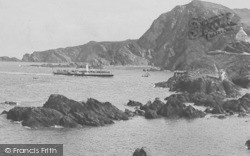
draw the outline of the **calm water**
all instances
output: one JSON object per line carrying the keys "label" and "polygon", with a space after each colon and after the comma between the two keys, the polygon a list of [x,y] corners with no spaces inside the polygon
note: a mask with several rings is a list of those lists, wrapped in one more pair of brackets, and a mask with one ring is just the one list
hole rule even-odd
{"label": "calm water", "polygon": [[[136,117],[128,121],[119,121],[112,125],[101,127],[93,127],[77,129],[55,129],[55,128],[39,130],[35,130],[24,128],[20,124],[11,122],[5,119],[5,116],[0,116],[0,143],[57,143],[64,144],[64,156],[131,156],[134,150],[138,147],[145,146],[149,148],[154,156],[197,156],[204,155],[219,156],[230,155],[245,156],[250,155],[250,151],[246,150],[244,146],[245,141],[250,138],[250,118],[242,118],[232,117],[221,120],[215,118],[209,117],[193,120],[175,120],[161,119],[147,120],[142,117]],[[154,88],[154,83],[167,80],[173,73],[167,72],[152,72],[149,78],[140,77],[143,73],[141,69],[111,69],[115,76],[111,78],[70,77],[64,76],[55,76],[51,74],[52,70],[48,68],[27,67],[25,63],[0,63],[0,102],[5,101],[15,101],[22,106],[42,106],[46,101],[50,94],[62,94],[75,100],[85,100],[90,97],[95,98],[101,101],[109,101],[120,109],[124,110],[126,108],[125,104],[131,99],[145,103],[149,100],[153,100],[156,97],[163,99],[171,94],[168,89]],[[0,105],[0,112],[13,107]],[[250,92],[248,89],[243,92]]]}

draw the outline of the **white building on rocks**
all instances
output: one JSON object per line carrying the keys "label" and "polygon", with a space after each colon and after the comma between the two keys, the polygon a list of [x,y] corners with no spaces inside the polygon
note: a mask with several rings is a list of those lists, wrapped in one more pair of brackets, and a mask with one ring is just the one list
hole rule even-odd
{"label": "white building on rocks", "polygon": [[236,35],[236,40],[241,41],[247,42],[248,40],[248,36],[244,30],[243,31],[243,27],[241,27],[239,31]]}

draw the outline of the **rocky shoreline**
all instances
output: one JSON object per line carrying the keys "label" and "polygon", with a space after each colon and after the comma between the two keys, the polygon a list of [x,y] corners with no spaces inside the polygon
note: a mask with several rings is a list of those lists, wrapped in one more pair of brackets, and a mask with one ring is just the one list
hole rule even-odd
{"label": "rocky shoreline", "polygon": [[[68,128],[88,126],[102,126],[114,123],[114,120],[127,120],[132,117],[137,116],[143,116],[147,119],[165,118],[170,119],[176,119],[181,118],[190,119],[201,118],[209,114],[215,114],[232,115],[237,113],[241,116],[243,116],[250,112],[250,94],[245,94],[244,96],[240,97],[239,87],[227,79],[221,79],[213,77],[205,77],[193,78],[186,74],[176,75],[168,79],[168,81],[156,84],[155,87],[168,87],[170,91],[177,92],[164,99],[168,102],[164,102],[157,98],[153,102],[149,101],[144,105],[139,102],[131,100],[127,103],[127,106],[136,107],[134,111],[127,109],[123,112],[110,103],[108,102],[101,102],[95,99],[90,98],[85,102],[79,102],[69,99],[62,95],[52,94],[46,103],[41,107],[19,107],[17,106],[9,110],[2,113],[7,115],[7,119],[21,122],[23,126],[27,126],[33,128],[38,128],[60,126]],[[194,103],[194,106],[201,106],[206,107],[206,111],[201,111],[190,105],[186,105],[186,103]],[[236,99],[227,100],[227,98],[234,98]]]}

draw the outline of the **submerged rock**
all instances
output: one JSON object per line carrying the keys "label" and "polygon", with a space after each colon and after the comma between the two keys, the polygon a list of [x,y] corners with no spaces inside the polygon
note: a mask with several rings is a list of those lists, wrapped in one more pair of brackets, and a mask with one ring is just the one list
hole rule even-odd
{"label": "submerged rock", "polygon": [[141,147],[143,148],[138,148],[134,151],[133,156],[152,156],[152,155],[149,149],[145,147]]}
{"label": "submerged rock", "polygon": [[7,101],[0,103],[0,104],[13,105],[17,105],[17,103],[12,101]]}
{"label": "submerged rock", "polygon": [[7,119],[10,119],[14,121],[22,121],[22,125],[34,128],[47,127],[55,126],[57,125],[72,128],[70,127],[86,126],[84,125],[91,126],[102,126],[106,124],[110,124],[114,123],[113,120],[128,120],[128,115],[118,109],[110,103],[106,102],[102,103],[97,100],[93,99],[88,99],[86,103],[82,102],[82,103],[69,99],[62,95],[52,94],[49,98],[47,102],[41,107],[16,107],[12,109],[7,112]]}

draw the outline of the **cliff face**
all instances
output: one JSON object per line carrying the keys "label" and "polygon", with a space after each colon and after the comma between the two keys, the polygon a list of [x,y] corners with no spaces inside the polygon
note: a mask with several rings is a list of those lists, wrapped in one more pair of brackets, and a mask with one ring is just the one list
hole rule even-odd
{"label": "cliff face", "polygon": [[[241,54],[245,52],[250,53],[250,44],[246,43],[241,43],[235,40],[235,36],[242,25],[246,29],[250,23],[248,18],[249,10],[247,9],[237,9],[233,10],[218,4],[196,0],[195,0],[188,4],[181,6],[177,6],[172,10],[159,16],[153,23],[146,33],[137,40],[129,40],[118,42],[90,42],[84,45],[72,47],[51,50],[40,52],[35,52],[31,54],[25,54],[22,60],[24,61],[45,62],[89,62],[95,64],[99,64],[110,65],[108,64],[125,65],[129,64],[136,65],[144,65],[148,64],[148,61],[153,64],[169,70],[206,68],[209,70],[214,70],[214,66],[222,67],[226,67],[228,55],[221,53],[219,57],[221,59],[216,59],[215,56],[208,55],[209,52],[214,51],[224,51],[232,53],[239,53]],[[242,56],[237,55],[233,55],[229,58],[237,61],[231,63],[231,67],[233,67],[233,63],[239,67],[236,71],[238,71],[249,66],[249,61],[243,62],[240,61]],[[250,55],[247,54],[243,56],[246,60],[250,60]],[[232,71],[232,69],[225,69],[228,71]]]}
{"label": "cliff face", "polygon": [[56,63],[63,62],[88,62],[94,64],[111,65],[109,64],[124,65],[128,64],[133,65],[148,65],[148,60],[144,58],[146,57],[144,52],[138,45],[135,40],[125,40],[127,41],[115,42],[96,42],[92,41],[86,44],[78,46],[72,47],[62,48],[51,50],[39,52],[35,52],[31,54],[25,54],[22,60],[32,62],[58,62]]}
{"label": "cliff face", "polygon": [[225,69],[229,78],[236,82],[244,82],[243,86],[247,86],[250,81],[250,43],[238,41],[234,38],[242,25],[247,31],[250,25],[249,19],[250,11],[247,9],[237,9],[233,10],[218,4],[195,0],[186,5],[176,7],[169,12],[163,14],[157,19],[153,23],[148,31],[138,40],[138,44],[146,51],[150,52],[152,56],[152,62],[156,65],[171,70],[197,70],[200,72],[210,74],[216,74],[216,69]]}
{"label": "cliff face", "polygon": [[209,2],[197,1],[193,1],[186,5],[176,7],[171,11],[161,15],[158,19],[155,20],[149,30],[138,40],[138,44],[143,48],[151,52],[153,57],[153,61],[156,65],[164,67],[167,69],[182,69],[190,65],[194,61],[199,59],[206,55],[206,52],[216,50],[223,50],[228,43],[234,42],[234,37],[236,33],[239,29],[238,23],[240,22],[240,17],[232,10],[228,8],[221,5],[215,4]]}
{"label": "cliff face", "polygon": [[2,57],[0,57],[0,61],[9,62],[17,62],[22,61],[14,57],[10,57],[4,56]]}

